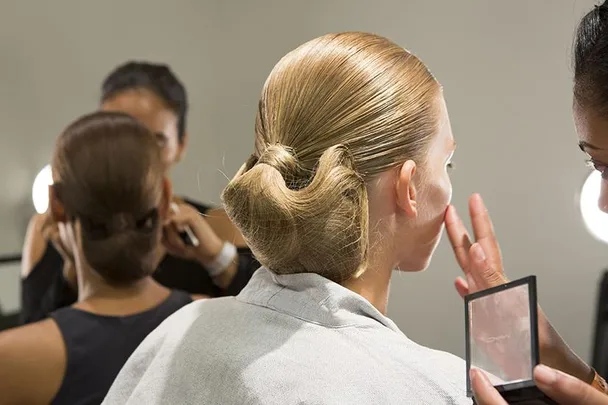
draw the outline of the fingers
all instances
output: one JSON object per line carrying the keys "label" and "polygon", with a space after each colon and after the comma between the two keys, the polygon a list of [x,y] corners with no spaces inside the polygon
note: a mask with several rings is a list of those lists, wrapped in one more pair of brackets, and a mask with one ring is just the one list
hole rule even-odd
{"label": "fingers", "polygon": [[493,386],[483,372],[476,369],[472,369],[470,374],[472,387],[474,392],[476,403],[480,405],[507,405],[507,403]]}
{"label": "fingers", "polygon": [[473,194],[469,201],[469,208],[471,220],[475,238],[476,241],[487,240],[491,240],[497,247],[496,239],[492,222],[487,209],[480,195],[478,194]]}
{"label": "fingers", "polygon": [[168,219],[172,222],[181,225],[189,225],[193,222],[201,219],[202,215],[196,209],[191,206],[187,204],[183,204],[179,205],[175,203],[171,203],[171,215]]}
{"label": "fingers", "polygon": [[[475,284],[475,291],[489,288],[503,284],[507,281],[501,271],[490,264],[490,263],[487,259],[485,251],[479,243],[474,243],[470,248],[468,257],[469,263],[468,273]],[[473,286],[469,285],[469,289]]]}
{"label": "fingers", "polygon": [[467,282],[462,277],[458,277],[455,281],[454,285],[459,295],[463,298],[467,295],[469,294],[469,286]]}
{"label": "fingers", "polygon": [[458,263],[463,270],[467,268],[468,263],[468,252],[471,246],[471,242],[466,228],[457,213],[455,207],[450,205],[446,211],[445,222],[447,233]]}
{"label": "fingers", "polygon": [[74,227],[77,225],[72,223],[72,224],[61,222],[57,224],[57,238],[53,242],[55,246],[63,255],[64,259],[68,258],[72,259],[78,247],[78,241],[77,241]]}
{"label": "fingers", "polygon": [[546,394],[561,405],[576,405],[580,404],[593,405],[608,405],[608,396],[600,392],[591,386],[571,376],[545,366],[536,366],[534,371],[534,375],[537,386]]}
{"label": "fingers", "polygon": [[163,228],[163,243],[168,250],[173,253],[182,253],[186,248],[185,244],[179,235],[178,229],[173,225],[168,225]]}

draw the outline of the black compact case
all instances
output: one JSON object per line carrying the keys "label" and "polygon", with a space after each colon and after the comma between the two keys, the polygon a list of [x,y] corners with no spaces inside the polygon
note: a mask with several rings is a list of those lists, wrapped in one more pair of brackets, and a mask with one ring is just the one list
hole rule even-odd
{"label": "black compact case", "polygon": [[468,295],[465,299],[465,330],[467,378],[467,396],[473,397],[470,376],[471,367],[483,371],[508,404],[528,405],[543,404],[557,404],[536,387],[533,378],[533,368],[539,364],[538,319],[536,276],[530,276],[503,285]]}

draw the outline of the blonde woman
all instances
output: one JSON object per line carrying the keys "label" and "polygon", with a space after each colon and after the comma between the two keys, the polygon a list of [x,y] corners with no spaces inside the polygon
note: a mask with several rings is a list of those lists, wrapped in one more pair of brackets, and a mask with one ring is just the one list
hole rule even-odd
{"label": "blonde woman", "polygon": [[417,57],[387,39],[367,33],[342,33],[322,36],[295,49],[280,60],[268,77],[262,92],[255,127],[255,150],[223,192],[224,207],[263,266],[236,298],[222,298],[192,305],[170,318],[145,340],[122,370],[104,403],[109,404],[144,404],[193,403],[218,404],[471,404],[465,393],[465,364],[455,356],[423,347],[410,340],[385,314],[392,271],[416,272],[426,269],[442,232],[444,215],[453,193],[448,172],[455,146],[441,86]]}

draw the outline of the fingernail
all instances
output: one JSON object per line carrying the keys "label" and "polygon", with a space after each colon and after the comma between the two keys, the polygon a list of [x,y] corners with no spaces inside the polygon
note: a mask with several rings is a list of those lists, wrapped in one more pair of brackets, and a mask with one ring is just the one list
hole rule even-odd
{"label": "fingernail", "polygon": [[471,247],[471,251],[475,260],[480,262],[485,260],[486,259],[485,252],[484,252],[482,247],[477,243],[476,243]]}
{"label": "fingernail", "polygon": [[557,380],[557,375],[555,371],[543,365],[539,365],[534,369],[534,374],[536,381],[542,385],[549,386],[553,384]]}
{"label": "fingernail", "polygon": [[470,372],[471,384],[480,383],[487,387],[491,385],[485,376],[477,369],[471,369]]}
{"label": "fingernail", "polygon": [[471,382],[471,384],[473,384],[477,381],[478,377],[478,373],[476,369],[471,369],[469,373],[470,378]]}

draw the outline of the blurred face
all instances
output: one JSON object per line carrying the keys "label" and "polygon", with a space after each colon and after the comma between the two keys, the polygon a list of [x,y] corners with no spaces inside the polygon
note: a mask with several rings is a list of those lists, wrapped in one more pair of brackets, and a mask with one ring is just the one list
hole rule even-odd
{"label": "blurred face", "polygon": [[589,160],[590,165],[602,173],[602,180],[600,197],[598,203],[599,208],[608,214],[608,119],[602,117],[593,110],[582,108],[575,103],[574,110],[574,119],[579,141],[580,147],[587,156]]}
{"label": "blurred face", "polygon": [[150,130],[163,148],[163,158],[166,164],[170,167],[181,159],[184,149],[184,143],[179,141],[178,132],[178,116],[153,92],[146,89],[134,89],[118,93],[118,94],[102,103],[101,109],[105,111],[110,111],[126,113],[138,120]]}
{"label": "blurred face", "polygon": [[452,194],[452,186],[448,172],[451,168],[451,160],[455,150],[455,143],[444,98],[440,95],[438,102],[440,111],[438,132],[431,141],[427,154],[427,161],[418,166],[413,177],[413,190],[410,194],[415,203],[416,215],[404,215],[399,233],[401,240],[399,244],[402,248],[398,268],[403,271],[417,271],[424,270],[428,265],[443,231],[443,223],[445,212],[451,200]]}

